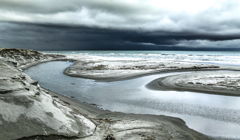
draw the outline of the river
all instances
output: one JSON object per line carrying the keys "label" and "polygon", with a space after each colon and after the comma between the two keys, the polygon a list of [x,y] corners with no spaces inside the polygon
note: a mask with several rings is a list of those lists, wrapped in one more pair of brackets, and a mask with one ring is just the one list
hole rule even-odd
{"label": "river", "polygon": [[182,118],[190,128],[207,135],[236,138],[236,137],[240,138],[240,97],[216,95],[207,94],[192,92],[168,91],[160,91],[148,89],[146,85],[150,82],[158,78],[182,73],[174,73],[156,74],[132,79],[112,82],[99,82],[94,80],[81,78],[71,77],[64,75],[63,71],[74,63],[71,62],[54,61],[56,62],[51,62],[43,63],[23,71],[37,81],[38,80],[40,85],[45,88],[60,94],[67,96],[71,95],[77,100],[87,103],[101,105],[98,107],[108,110],[128,113],[164,115]]}

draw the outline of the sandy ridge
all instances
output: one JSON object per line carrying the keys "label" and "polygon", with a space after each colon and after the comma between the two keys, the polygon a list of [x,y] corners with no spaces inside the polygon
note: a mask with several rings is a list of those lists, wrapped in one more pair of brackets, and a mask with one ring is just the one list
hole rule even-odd
{"label": "sandy ridge", "polygon": [[104,57],[90,56],[92,57],[82,56],[79,60],[79,56],[67,56],[68,59],[74,60],[74,65],[71,66],[67,68],[63,73],[69,76],[86,78],[98,80],[120,80],[128,78],[131,78],[144,75],[156,73],[174,71],[185,71],[212,70],[216,70],[220,69],[220,66],[214,65],[197,63],[183,62],[176,62],[156,60],[133,59],[125,60],[125,58],[111,59]]}

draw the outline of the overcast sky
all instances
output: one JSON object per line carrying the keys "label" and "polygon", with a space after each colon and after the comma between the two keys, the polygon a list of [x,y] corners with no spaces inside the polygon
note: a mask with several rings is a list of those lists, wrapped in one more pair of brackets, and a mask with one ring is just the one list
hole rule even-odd
{"label": "overcast sky", "polygon": [[240,1],[238,0],[140,0],[0,0],[0,47],[19,48],[27,48],[39,50],[132,50],[225,50],[240,50]]}

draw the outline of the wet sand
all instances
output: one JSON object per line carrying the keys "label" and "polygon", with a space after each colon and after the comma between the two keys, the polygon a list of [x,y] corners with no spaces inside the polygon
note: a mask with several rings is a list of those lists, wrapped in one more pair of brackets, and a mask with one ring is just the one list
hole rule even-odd
{"label": "wet sand", "polygon": [[199,133],[195,131],[188,128],[183,120],[176,118],[167,116],[157,115],[147,115],[133,114],[129,114],[118,112],[113,112],[101,109],[96,106],[94,106],[84,103],[82,103],[76,100],[56,93],[49,91],[49,94],[66,102],[73,108],[77,110],[89,118],[90,118],[96,122],[98,128],[93,136],[86,138],[82,138],[85,140],[97,139],[101,139],[105,137],[109,134],[113,134],[116,139],[150,139],[171,139],[182,140],[180,139],[187,140],[193,140],[191,139],[201,140],[214,139]]}

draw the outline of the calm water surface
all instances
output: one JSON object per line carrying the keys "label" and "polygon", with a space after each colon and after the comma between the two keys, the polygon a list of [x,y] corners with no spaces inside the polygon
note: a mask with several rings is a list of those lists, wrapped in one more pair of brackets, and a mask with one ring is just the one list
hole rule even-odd
{"label": "calm water surface", "polygon": [[25,70],[25,72],[33,78],[39,81],[40,85],[43,87],[66,96],[70,95],[74,96],[76,100],[83,102],[92,103],[101,105],[101,108],[113,111],[119,111],[127,113],[148,114],[166,115],[171,116],[178,117],[184,120],[189,127],[202,133],[213,136],[236,137],[240,138],[240,97],[214,95],[190,92],[166,91],[157,91],[146,88],[146,84],[155,79],[169,75],[180,74],[180,73],[157,74],[128,80],[112,82],[97,82],[93,80],[80,78],[70,77],[63,74],[63,71],[73,63],[71,62],[47,62]]}

